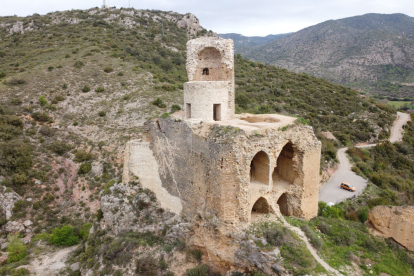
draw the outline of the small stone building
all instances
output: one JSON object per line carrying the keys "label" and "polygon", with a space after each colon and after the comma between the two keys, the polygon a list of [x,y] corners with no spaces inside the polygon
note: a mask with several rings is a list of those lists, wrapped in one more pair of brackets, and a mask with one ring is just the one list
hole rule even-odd
{"label": "small stone building", "polygon": [[138,176],[142,185],[154,191],[164,208],[192,219],[199,216],[213,220],[223,235],[234,229],[242,229],[261,216],[272,213],[309,219],[317,215],[318,204],[320,159],[321,145],[315,136],[312,127],[296,123],[296,118],[277,114],[255,115],[234,113],[234,58],[233,41],[219,38],[198,38],[187,42],[187,69],[189,81],[184,84],[184,110],[173,114],[171,118],[149,120],[145,125],[146,135],[144,139],[129,142],[126,146],[123,182],[126,183]]}

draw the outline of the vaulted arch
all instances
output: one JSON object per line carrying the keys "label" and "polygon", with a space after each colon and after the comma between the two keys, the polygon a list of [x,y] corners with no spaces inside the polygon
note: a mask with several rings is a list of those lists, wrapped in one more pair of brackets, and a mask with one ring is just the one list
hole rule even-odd
{"label": "vaulted arch", "polygon": [[264,184],[269,184],[270,168],[270,160],[268,154],[263,151],[259,151],[254,157],[251,162],[250,167],[250,181],[253,182],[258,182]]}

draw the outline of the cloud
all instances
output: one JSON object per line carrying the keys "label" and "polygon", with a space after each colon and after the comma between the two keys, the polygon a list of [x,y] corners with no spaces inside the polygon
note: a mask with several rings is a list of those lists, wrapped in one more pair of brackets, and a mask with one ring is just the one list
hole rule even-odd
{"label": "cloud", "polygon": [[[409,0],[372,0],[368,1],[352,0],[289,0],[211,0],[199,1],[189,0],[107,0],[107,5],[121,7],[131,6],[137,9],[157,9],[182,13],[190,12],[196,15],[200,20],[201,25],[207,29],[220,33],[239,33],[250,36],[256,35],[263,36],[269,34],[274,34],[291,32],[332,19],[337,19],[369,13],[404,13],[414,17],[414,5]],[[1,16],[12,15],[26,16],[35,13],[44,14],[49,12],[76,9],[86,9],[102,5],[102,1],[96,0],[91,1],[79,0],[66,1],[58,0],[2,0]]]}

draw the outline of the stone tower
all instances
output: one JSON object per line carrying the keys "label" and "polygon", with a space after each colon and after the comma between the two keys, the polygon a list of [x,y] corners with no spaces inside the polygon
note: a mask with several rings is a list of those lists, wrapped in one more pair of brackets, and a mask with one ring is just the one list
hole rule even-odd
{"label": "stone tower", "polygon": [[234,119],[234,102],[235,98],[234,85],[234,47],[233,40],[211,37],[204,37],[188,41],[187,46],[187,62],[186,66],[189,80],[190,81],[184,84],[184,115],[186,120],[192,118],[204,121],[222,121]]}

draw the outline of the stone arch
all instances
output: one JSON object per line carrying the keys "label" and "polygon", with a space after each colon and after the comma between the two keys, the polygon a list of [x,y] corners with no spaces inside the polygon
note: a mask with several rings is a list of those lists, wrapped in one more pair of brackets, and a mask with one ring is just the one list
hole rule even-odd
{"label": "stone arch", "polygon": [[261,197],[254,203],[254,204],[252,208],[252,212],[254,212],[262,214],[266,214],[270,213],[271,208],[268,202],[265,198]]}
{"label": "stone arch", "polygon": [[294,163],[295,151],[294,145],[289,141],[283,148],[278,157],[276,166],[272,174],[272,177],[274,185],[280,185],[293,184],[297,176],[295,169]]}
{"label": "stone arch", "polygon": [[253,182],[260,182],[260,183],[268,185],[269,184],[270,166],[270,160],[268,154],[263,151],[259,151],[254,157],[251,162],[250,167],[250,181]]}
{"label": "stone arch", "polygon": [[283,193],[279,198],[277,202],[278,205],[280,210],[281,214],[285,216],[289,216],[290,215],[289,211],[288,202],[288,198],[286,193]]}
{"label": "stone arch", "polygon": [[199,52],[198,56],[198,60],[197,73],[195,77],[195,81],[224,81],[227,79],[226,72],[226,68],[224,64],[222,64],[222,57],[220,51],[213,47],[207,47]]}

